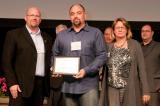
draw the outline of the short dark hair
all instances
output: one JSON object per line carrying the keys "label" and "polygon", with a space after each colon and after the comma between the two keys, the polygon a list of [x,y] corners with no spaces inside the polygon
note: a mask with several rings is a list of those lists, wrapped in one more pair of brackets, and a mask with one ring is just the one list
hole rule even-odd
{"label": "short dark hair", "polygon": [[69,13],[73,6],[74,7],[76,5],[80,6],[83,10],[85,13],[85,8],[82,4],[78,3],[79,4],[74,4],[70,7],[69,11]]}
{"label": "short dark hair", "polygon": [[150,26],[151,30],[151,31],[155,31],[154,30],[151,24],[145,24],[140,28],[143,28],[145,26]]}

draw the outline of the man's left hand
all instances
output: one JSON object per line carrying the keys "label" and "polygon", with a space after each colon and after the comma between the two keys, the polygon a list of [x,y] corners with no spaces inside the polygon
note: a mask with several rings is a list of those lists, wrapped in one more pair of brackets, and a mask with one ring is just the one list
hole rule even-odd
{"label": "man's left hand", "polygon": [[85,70],[83,69],[81,69],[77,74],[73,76],[73,77],[77,79],[84,78],[84,77],[86,74]]}

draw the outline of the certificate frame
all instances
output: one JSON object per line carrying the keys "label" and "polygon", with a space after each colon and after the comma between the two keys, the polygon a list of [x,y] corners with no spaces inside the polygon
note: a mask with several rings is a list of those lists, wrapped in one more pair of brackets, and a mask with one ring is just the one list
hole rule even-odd
{"label": "certificate frame", "polygon": [[80,62],[80,57],[67,57],[57,56],[55,57],[54,58],[54,63],[53,70],[53,74],[59,74],[70,75],[74,75],[78,73],[79,72]]}

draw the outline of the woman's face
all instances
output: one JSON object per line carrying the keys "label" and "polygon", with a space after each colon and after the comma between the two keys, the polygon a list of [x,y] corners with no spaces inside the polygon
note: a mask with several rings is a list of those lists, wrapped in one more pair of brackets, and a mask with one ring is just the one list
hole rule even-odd
{"label": "woman's face", "polygon": [[122,38],[126,37],[127,33],[127,29],[123,24],[121,21],[118,21],[115,25],[114,30],[114,34],[116,38]]}

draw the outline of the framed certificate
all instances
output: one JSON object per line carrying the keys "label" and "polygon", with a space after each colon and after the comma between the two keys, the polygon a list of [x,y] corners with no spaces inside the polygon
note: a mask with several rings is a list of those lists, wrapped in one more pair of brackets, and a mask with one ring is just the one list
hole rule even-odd
{"label": "framed certificate", "polygon": [[78,57],[55,57],[54,59],[53,74],[60,74],[73,75],[78,73],[79,71],[80,58]]}

